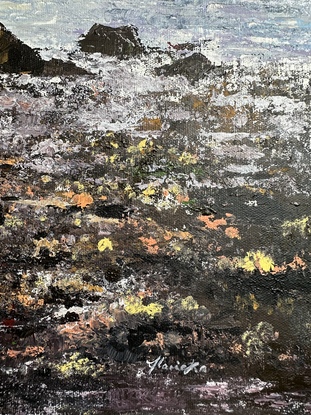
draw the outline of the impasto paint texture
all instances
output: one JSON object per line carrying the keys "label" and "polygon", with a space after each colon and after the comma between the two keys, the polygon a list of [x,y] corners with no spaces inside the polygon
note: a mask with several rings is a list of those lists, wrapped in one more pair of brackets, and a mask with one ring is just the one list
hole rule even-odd
{"label": "impasto paint texture", "polygon": [[220,0],[106,1],[0,1],[0,413],[6,415],[39,415],[166,414],[305,415],[311,413],[311,228],[310,49],[311,3],[306,0]]}

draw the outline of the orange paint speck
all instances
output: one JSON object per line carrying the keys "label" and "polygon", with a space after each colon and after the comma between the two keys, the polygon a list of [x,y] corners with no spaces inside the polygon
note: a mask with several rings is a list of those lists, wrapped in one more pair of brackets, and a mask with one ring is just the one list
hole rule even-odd
{"label": "orange paint speck", "polygon": [[34,192],[32,191],[30,186],[28,186],[27,189],[26,194],[31,197],[34,196]]}
{"label": "orange paint speck", "polygon": [[80,193],[82,194],[77,194],[72,197],[72,202],[79,207],[84,208],[89,205],[93,203],[93,199],[91,195],[86,193]]}
{"label": "orange paint speck", "polygon": [[7,356],[11,358],[15,358],[23,352],[11,349],[8,349],[7,352]]}
{"label": "orange paint speck", "polygon": [[146,131],[150,130],[152,131],[161,130],[162,126],[162,122],[160,118],[149,118],[145,117],[142,121],[142,125],[140,128],[141,130]]}
{"label": "orange paint speck", "polygon": [[232,238],[240,239],[241,239],[241,238],[239,234],[239,230],[237,228],[233,227],[228,227],[229,228],[226,228],[225,232],[226,236],[229,236],[227,237],[234,239]]}
{"label": "orange paint speck", "polygon": [[285,264],[284,265],[278,266],[276,266],[274,267],[272,272],[270,273],[275,274],[280,273],[286,271],[287,267]]}
{"label": "orange paint speck", "polygon": [[157,241],[152,237],[149,238],[141,237],[138,239],[142,241],[144,245],[151,246],[156,245]]}
{"label": "orange paint speck", "polygon": [[170,239],[174,236],[173,235],[171,232],[167,231],[166,232],[164,236],[165,241],[167,241],[172,240]]}
{"label": "orange paint speck", "polygon": [[301,268],[303,270],[307,267],[306,263],[297,255],[296,255],[291,263],[287,264],[293,269],[296,269]]}
{"label": "orange paint speck", "polygon": [[62,195],[67,198],[71,199],[75,194],[73,191],[69,191],[67,192],[63,192]]}
{"label": "orange paint speck", "polygon": [[176,197],[177,202],[180,203],[187,202],[189,201],[189,197],[181,194],[178,194]]}
{"label": "orange paint speck", "polygon": [[203,215],[202,215],[197,218],[201,221],[204,222],[206,228],[214,230],[218,230],[218,227],[227,225],[227,222],[225,218],[215,219],[214,220],[214,215],[207,216]]}
{"label": "orange paint speck", "polygon": [[153,254],[157,254],[159,250],[159,247],[156,245],[152,246],[148,246],[147,249],[148,253]]}
{"label": "orange paint speck", "polygon": [[150,237],[151,238],[140,237],[139,240],[141,240],[143,244],[144,244],[148,251],[148,253],[153,254],[157,254],[159,249],[157,242],[154,238]]}

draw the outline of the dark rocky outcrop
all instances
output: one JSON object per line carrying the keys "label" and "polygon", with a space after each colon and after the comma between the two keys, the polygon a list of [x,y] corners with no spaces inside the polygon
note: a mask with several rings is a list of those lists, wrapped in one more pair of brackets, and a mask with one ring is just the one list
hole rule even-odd
{"label": "dark rocky outcrop", "polygon": [[162,66],[155,69],[156,74],[159,75],[171,76],[180,75],[185,76],[189,81],[194,82],[206,76],[215,66],[205,56],[200,53],[194,53],[189,56],[182,59],[177,60],[171,64],[167,64]]}
{"label": "dark rocky outcrop", "polygon": [[74,75],[85,75],[89,74],[85,69],[78,67],[72,62],[69,61],[65,62],[60,59],[57,59],[53,58],[49,61],[44,62],[44,67],[42,75],[45,76],[58,76],[63,75],[67,76]]}
{"label": "dark rocky outcrop", "polygon": [[0,23],[0,70],[4,72],[15,73],[19,73],[23,72],[35,74],[40,74],[42,71],[44,66],[44,62],[37,52],[17,38],[16,36],[6,29],[4,25]]}
{"label": "dark rocky outcrop", "polygon": [[169,50],[174,50],[179,52],[180,53],[184,53],[188,51],[194,51],[201,47],[206,47],[209,42],[211,42],[211,39],[210,39],[199,40],[201,41],[190,42],[180,43],[172,44],[172,43],[168,41],[167,43],[169,48]]}
{"label": "dark rocky outcrop", "polygon": [[144,52],[144,48],[138,36],[138,30],[133,26],[125,26],[114,28],[98,24],[94,24],[84,38],[78,41],[82,51],[89,53],[94,53],[99,52],[105,55],[116,56],[121,59],[142,54]]}

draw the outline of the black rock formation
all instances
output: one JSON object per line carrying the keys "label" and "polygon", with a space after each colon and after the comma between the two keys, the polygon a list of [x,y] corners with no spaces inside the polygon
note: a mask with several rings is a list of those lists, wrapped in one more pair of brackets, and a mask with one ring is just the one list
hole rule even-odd
{"label": "black rock formation", "polygon": [[133,26],[125,26],[114,28],[98,24],[94,24],[84,38],[78,41],[82,51],[89,53],[94,53],[99,52],[105,55],[115,56],[121,59],[139,55],[144,52],[144,48],[138,36],[138,30]]}
{"label": "black rock formation", "polygon": [[74,75],[85,75],[89,74],[85,69],[78,67],[72,62],[68,61],[69,62],[65,62],[60,59],[57,59],[53,58],[49,61],[45,61],[44,63],[44,67],[42,75],[45,76],[58,76],[63,75],[67,76]]}
{"label": "black rock formation", "polygon": [[155,69],[156,74],[159,75],[171,76],[180,75],[185,76],[190,82],[194,82],[206,76],[215,66],[205,56],[200,53],[194,53],[189,56],[182,59],[177,60],[171,64],[167,64],[162,66]]}
{"label": "black rock formation", "polygon": [[42,71],[44,66],[44,62],[38,53],[20,40],[0,23],[0,70],[4,72],[15,73],[19,73],[23,72],[35,74],[40,74]]}
{"label": "black rock formation", "polygon": [[112,205],[98,204],[95,209],[95,214],[98,216],[106,218],[122,219],[127,217],[131,212],[132,214],[131,210],[126,207],[125,206],[116,204]]}

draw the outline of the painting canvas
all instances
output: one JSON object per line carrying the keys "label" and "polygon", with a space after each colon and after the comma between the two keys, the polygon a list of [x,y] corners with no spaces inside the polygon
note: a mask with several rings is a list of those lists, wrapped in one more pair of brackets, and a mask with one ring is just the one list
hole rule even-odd
{"label": "painting canvas", "polygon": [[310,99],[310,50],[311,8],[309,0],[197,0],[113,1],[9,0],[0,2],[0,408],[3,415],[200,414],[302,415],[311,413],[311,332]]}

